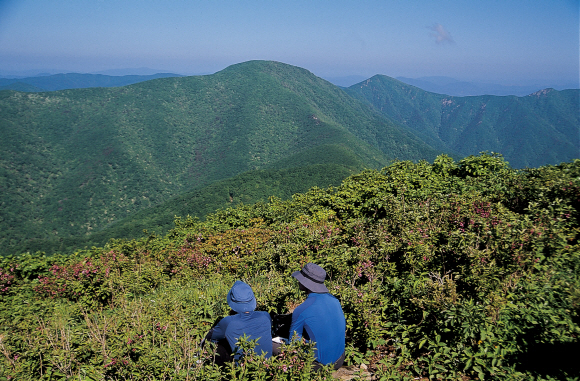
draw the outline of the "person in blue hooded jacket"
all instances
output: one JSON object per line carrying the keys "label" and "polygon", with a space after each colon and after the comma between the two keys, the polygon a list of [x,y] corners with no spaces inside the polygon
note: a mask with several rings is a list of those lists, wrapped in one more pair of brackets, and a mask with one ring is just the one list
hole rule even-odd
{"label": "person in blue hooded jacket", "polygon": [[[220,320],[215,327],[211,329],[206,338],[217,343],[215,363],[221,365],[236,360],[240,357],[240,353],[236,347],[236,341],[245,334],[251,340],[257,339],[257,344],[254,350],[258,355],[264,353],[267,359],[272,355],[271,317],[267,312],[261,311],[255,311],[256,305],[256,299],[250,285],[238,280],[233,285],[227,296],[227,301],[230,308],[236,313]],[[235,357],[230,356],[233,352]]]}

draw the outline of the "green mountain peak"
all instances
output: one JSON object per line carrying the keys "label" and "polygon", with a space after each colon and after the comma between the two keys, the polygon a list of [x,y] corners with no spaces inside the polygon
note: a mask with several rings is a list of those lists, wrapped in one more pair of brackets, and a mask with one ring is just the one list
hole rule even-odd
{"label": "green mountain peak", "polygon": [[333,161],[357,162],[356,167],[380,168],[393,159],[433,159],[438,152],[367,105],[351,97],[341,89],[301,68],[272,61],[252,61],[231,66],[213,75],[157,79],[117,88],[91,88],[39,93],[0,92],[0,128],[4,138],[1,143],[0,166],[4,174],[0,185],[4,232],[0,239],[5,247],[14,247],[32,239],[60,239],[77,236],[88,236],[136,212],[164,202],[186,191],[199,188],[250,171],[272,168],[279,169],[326,163],[329,151],[323,147],[335,147]]}

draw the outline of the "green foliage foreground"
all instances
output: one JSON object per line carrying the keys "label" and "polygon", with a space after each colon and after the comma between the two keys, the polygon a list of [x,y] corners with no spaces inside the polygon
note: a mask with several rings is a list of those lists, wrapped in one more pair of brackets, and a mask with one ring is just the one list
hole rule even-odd
{"label": "green foliage foreground", "polygon": [[[499,156],[484,154],[456,162],[442,155],[432,163],[397,162],[379,171],[366,171],[348,178],[338,188],[314,188],[287,201],[272,199],[267,203],[217,211],[202,222],[194,219],[176,220],[174,229],[164,237],[152,236],[138,240],[114,240],[105,246],[67,256],[19,255],[2,259],[0,278],[0,379],[108,379],[122,380],[288,379],[330,379],[328,370],[313,375],[308,372],[312,360],[305,344],[295,343],[282,358],[266,360],[249,353],[238,366],[220,369],[211,364],[211,353],[199,343],[211,324],[228,313],[225,295],[235,279],[242,279],[254,287],[259,309],[283,314],[301,302],[301,294],[289,274],[310,260],[323,266],[329,273],[328,287],[341,301],[347,320],[347,364],[367,364],[375,379],[558,379],[578,377],[580,290],[580,161],[516,172]],[[251,347],[252,342],[241,341],[243,348]]]}

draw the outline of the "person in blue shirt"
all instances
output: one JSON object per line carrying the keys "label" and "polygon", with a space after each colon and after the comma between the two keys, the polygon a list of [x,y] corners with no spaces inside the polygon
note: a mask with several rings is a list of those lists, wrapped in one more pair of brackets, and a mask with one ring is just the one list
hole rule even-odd
{"label": "person in blue shirt", "polygon": [[[256,305],[256,300],[250,285],[238,280],[233,285],[227,296],[227,300],[228,304],[235,314],[225,317],[219,321],[215,327],[210,330],[205,338],[217,343],[215,363],[219,365],[223,365],[228,362],[235,361],[239,359],[241,353],[236,347],[236,343],[240,336],[247,335],[250,340],[257,340],[257,344],[254,350],[258,355],[264,353],[267,359],[272,355],[271,317],[267,312],[261,311],[255,311]],[[231,353],[235,353],[232,359]]]}
{"label": "person in blue shirt", "polygon": [[308,263],[301,270],[294,272],[291,276],[299,281],[300,290],[307,292],[307,299],[293,311],[289,333],[291,338],[295,331],[298,338],[302,337],[307,340],[315,343],[315,362],[313,369],[317,369],[324,365],[333,364],[334,369],[338,369],[342,366],[345,356],[345,339],[346,321],[339,300],[331,294],[324,284],[326,273],[323,268],[313,263]]}

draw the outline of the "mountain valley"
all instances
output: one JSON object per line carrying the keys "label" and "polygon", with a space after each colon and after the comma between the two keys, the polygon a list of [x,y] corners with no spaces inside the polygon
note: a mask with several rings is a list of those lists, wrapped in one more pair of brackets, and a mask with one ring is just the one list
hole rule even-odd
{"label": "mountain valley", "polygon": [[[555,164],[579,157],[578,90],[547,90],[525,97],[453,97],[427,92],[385,76],[376,76],[343,90],[301,68],[271,61],[252,61],[234,65],[214,74],[205,76],[160,78],[121,87],[77,89],[30,93],[0,90],[0,167],[1,243],[5,254],[22,251],[68,251],[85,245],[102,244],[110,238],[136,237],[143,228],[159,227],[160,234],[168,230],[175,215],[204,217],[209,211],[242,203],[265,201],[271,196],[288,198],[313,186],[338,185],[346,176],[366,168],[379,169],[394,160],[430,161],[443,152],[457,159],[484,151],[500,152],[514,168]],[[158,222],[148,225],[138,223],[139,219]]]}

